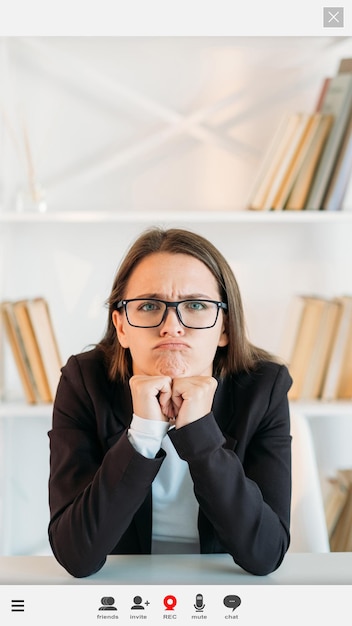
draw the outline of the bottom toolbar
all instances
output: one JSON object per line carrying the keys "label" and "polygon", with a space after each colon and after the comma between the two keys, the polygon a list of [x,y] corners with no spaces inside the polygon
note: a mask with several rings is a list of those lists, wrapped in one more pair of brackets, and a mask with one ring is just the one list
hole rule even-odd
{"label": "bottom toolbar", "polygon": [[4,585],[0,586],[0,623],[5,625],[38,626],[89,625],[99,623],[126,626],[138,620],[153,626],[170,623],[187,626],[203,619],[208,626],[236,623],[244,625],[287,626],[313,622],[324,626],[336,624],[340,615],[349,613],[351,586],[309,585],[305,586],[295,585],[274,586],[266,585],[244,585],[231,587],[218,585],[205,585],[201,588],[191,585],[156,586],[150,585],[83,585],[65,585]]}

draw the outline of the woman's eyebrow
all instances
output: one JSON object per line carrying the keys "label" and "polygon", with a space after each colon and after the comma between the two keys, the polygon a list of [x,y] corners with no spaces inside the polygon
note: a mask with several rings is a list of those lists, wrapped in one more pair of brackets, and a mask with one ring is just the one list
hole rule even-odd
{"label": "woman's eyebrow", "polygon": [[[213,300],[215,298],[208,295],[209,294],[199,293],[192,293],[190,294],[180,294],[177,300],[199,299]],[[134,297],[139,299],[152,298],[169,301],[169,299],[164,295],[166,294],[156,293],[145,293]]]}

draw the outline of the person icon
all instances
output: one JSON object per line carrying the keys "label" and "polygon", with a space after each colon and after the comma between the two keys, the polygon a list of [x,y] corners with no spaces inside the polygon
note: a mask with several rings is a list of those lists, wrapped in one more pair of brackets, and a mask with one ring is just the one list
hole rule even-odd
{"label": "person icon", "polygon": [[102,597],[101,601],[101,605],[103,606],[100,606],[99,611],[104,610],[112,610],[116,611],[118,609],[114,606],[115,600],[113,597]]}
{"label": "person icon", "polygon": [[137,595],[133,598],[134,605],[130,608],[133,610],[145,610],[145,608],[146,607],[142,606],[142,597]]}

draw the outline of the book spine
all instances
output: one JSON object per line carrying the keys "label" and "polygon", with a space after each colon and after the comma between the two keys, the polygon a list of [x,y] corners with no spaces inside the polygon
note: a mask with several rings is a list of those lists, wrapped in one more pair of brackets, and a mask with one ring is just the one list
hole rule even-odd
{"label": "book spine", "polygon": [[340,210],[342,207],[344,196],[348,187],[348,183],[352,175],[352,114],[351,116],[349,126],[341,153],[339,157],[330,183],[323,203],[323,210],[332,211]]}
{"label": "book spine", "polygon": [[[316,173],[314,177],[313,182],[305,208],[309,210],[318,210],[322,208],[323,201],[325,193],[332,175],[333,168],[337,158],[339,149],[341,145],[351,111],[352,103],[352,75],[341,74],[340,76],[349,78],[348,87],[345,94],[344,103],[336,114],[335,120],[327,141]],[[332,85],[333,81],[329,84]]]}

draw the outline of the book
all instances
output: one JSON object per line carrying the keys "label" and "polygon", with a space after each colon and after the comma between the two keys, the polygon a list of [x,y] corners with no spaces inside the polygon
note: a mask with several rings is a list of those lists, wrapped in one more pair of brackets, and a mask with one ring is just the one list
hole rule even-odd
{"label": "book", "polygon": [[352,113],[349,122],[333,172],[332,176],[325,195],[322,208],[331,211],[341,210],[343,205],[343,199],[347,189],[350,180],[352,176]]}
{"label": "book", "polygon": [[309,146],[319,122],[321,114],[317,113],[307,114],[302,117],[302,123],[296,134],[295,143],[292,147],[292,155],[288,155],[288,164],[283,163],[284,174],[276,194],[271,204],[272,210],[283,210],[290,193],[295,180],[302,165]]}
{"label": "book", "polygon": [[28,312],[25,299],[13,303],[13,310],[23,343],[28,359],[39,395],[40,402],[51,403],[52,398],[48,381],[41,355],[40,351],[33,328]]}
{"label": "book", "polygon": [[324,504],[325,517],[329,539],[331,539],[347,498],[349,482],[346,474],[342,471],[338,471],[335,477],[329,479],[329,489]]}
{"label": "book", "polygon": [[341,210],[344,211],[352,211],[352,176],[348,179],[347,185],[342,201],[341,206]]}
{"label": "book", "polygon": [[57,386],[59,381],[62,362],[50,314],[48,305],[45,299],[41,297],[26,300],[26,306],[31,324],[33,329],[45,371],[50,391],[51,401],[55,398]]}
{"label": "book", "polygon": [[318,399],[321,395],[325,375],[328,365],[338,325],[339,317],[341,313],[341,304],[338,298],[334,299],[326,300],[320,317],[315,339],[305,376],[301,389],[300,398],[305,400],[314,399]]}
{"label": "book", "polygon": [[[350,485],[345,505],[340,517],[340,519],[335,530],[335,539],[337,537],[338,544],[337,547],[339,551],[352,552],[352,485]],[[334,540],[332,544],[332,548],[334,551]],[[336,530],[339,531],[336,534]],[[332,536],[332,541],[334,538]]]}
{"label": "book", "polygon": [[331,177],[333,169],[342,141],[348,123],[352,108],[352,74],[348,73],[340,73],[333,77],[329,84],[320,109],[322,113],[333,114],[334,120],[316,171],[313,180],[312,185],[306,203],[305,208],[309,210],[318,210],[322,208],[323,199]]}
{"label": "book", "polygon": [[311,122],[311,115],[307,113],[297,113],[292,115],[292,131],[288,142],[277,166],[272,177],[262,208],[265,210],[278,209],[283,208],[283,202],[286,200],[290,187],[292,171],[295,167],[296,157],[299,152],[309,126]]}
{"label": "book", "polygon": [[288,394],[289,400],[296,400],[301,398],[302,391],[305,379],[310,366],[310,362],[311,358],[319,332],[321,321],[326,305],[326,299],[315,296],[302,296],[305,300],[305,305],[299,328],[296,341],[289,365],[290,372],[293,382]]}
{"label": "book", "polygon": [[327,368],[322,387],[321,399],[326,400],[334,400],[340,397],[342,381],[345,377],[343,370],[346,359],[347,359],[346,352],[351,349],[348,342],[351,335],[352,321],[352,296],[341,296],[339,299],[341,307],[339,319]]}
{"label": "book", "polygon": [[351,468],[346,470],[339,470],[340,480],[342,475],[345,482],[347,492],[345,497],[345,501],[342,508],[330,537],[330,549],[334,552],[352,551],[352,472]]}
{"label": "book", "polygon": [[352,58],[344,58],[340,60],[340,63],[338,69],[338,73],[352,73]]}
{"label": "book", "polygon": [[333,123],[333,115],[320,114],[312,136],[304,156],[300,169],[294,182],[290,193],[286,203],[285,209],[290,210],[303,210],[305,206],[315,173],[317,168]]}
{"label": "book", "polygon": [[271,142],[265,154],[256,179],[250,199],[248,203],[248,209],[253,210],[263,210],[266,199],[274,181],[276,172],[280,166],[286,152],[287,148],[290,144],[296,128],[300,120],[300,115],[296,113],[283,116]]}
{"label": "book", "polygon": [[337,393],[337,398],[340,399],[348,400],[352,399],[352,319],[350,319],[349,327],[346,342],[340,373],[338,384]]}
{"label": "book", "polygon": [[320,112],[321,110],[322,105],[327,91],[331,80],[331,77],[325,77],[323,80],[316,104],[315,108],[315,112]]}
{"label": "book", "polygon": [[[4,321],[1,310],[1,304],[0,307],[0,364],[4,364],[5,356],[5,339],[4,341],[5,334],[4,325]],[[4,399],[5,395],[5,376],[4,367],[0,367],[0,402]]]}
{"label": "book", "polygon": [[[324,202],[323,209],[335,211],[339,209],[347,211],[352,210],[352,167],[351,163],[352,157],[352,139],[351,135],[352,115],[346,132],[336,166]],[[352,58],[341,59],[338,70],[338,74],[352,73]]]}
{"label": "book", "polygon": [[291,361],[294,348],[297,342],[298,333],[301,323],[304,309],[306,304],[305,297],[300,295],[295,295],[291,300],[283,333],[281,337],[277,353],[279,357],[283,360],[287,366]]}
{"label": "book", "polygon": [[36,403],[38,399],[38,396],[28,358],[23,344],[21,335],[14,315],[12,302],[8,301],[1,302],[1,315],[3,320],[5,332],[9,342],[22,385],[25,396],[28,403]]}

